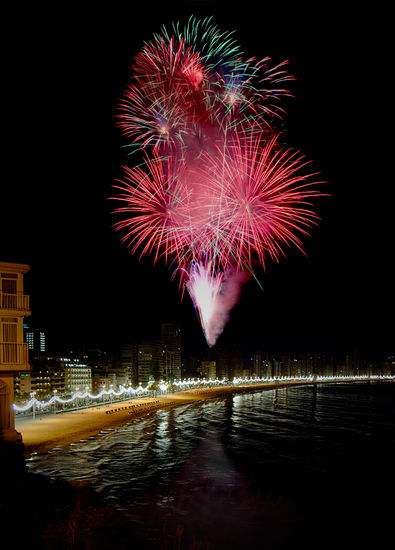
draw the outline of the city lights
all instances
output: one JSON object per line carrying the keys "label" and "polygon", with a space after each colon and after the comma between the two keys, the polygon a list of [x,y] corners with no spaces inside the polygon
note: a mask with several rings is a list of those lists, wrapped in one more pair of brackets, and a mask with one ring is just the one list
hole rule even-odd
{"label": "city lights", "polygon": [[[194,389],[207,386],[214,387],[230,387],[248,385],[275,384],[294,384],[299,382],[308,383],[340,382],[363,381],[390,381],[395,380],[395,375],[367,375],[355,376],[349,375],[327,376],[312,375],[308,376],[294,376],[254,377],[246,378],[234,377],[232,381],[225,379],[209,379],[191,378],[170,382],[160,381],[158,387],[162,394],[185,390]],[[69,398],[62,398],[55,393],[48,401],[39,401],[32,392],[30,400],[25,404],[20,406],[13,403],[13,409],[18,413],[26,413],[32,409],[33,413],[47,409],[54,403],[65,404],[76,403],[78,406],[79,400],[86,399],[97,401],[105,396],[111,396],[124,399],[138,397],[154,391],[150,389],[151,382],[144,388],[141,384],[136,388],[120,386],[118,392],[112,388],[108,390],[104,389],[97,394],[93,394],[88,391],[81,392],[77,391]]]}

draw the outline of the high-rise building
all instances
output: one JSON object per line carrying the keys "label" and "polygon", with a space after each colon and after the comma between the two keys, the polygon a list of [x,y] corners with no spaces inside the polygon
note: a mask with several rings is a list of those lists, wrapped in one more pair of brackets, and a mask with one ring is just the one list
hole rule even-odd
{"label": "high-rise building", "polygon": [[182,364],[182,369],[181,378],[187,377],[188,378],[193,378],[199,376],[201,373],[201,364],[200,359],[196,356],[188,356],[183,359]]}
{"label": "high-rise building", "polygon": [[121,368],[128,373],[129,380],[132,387],[136,387],[139,381],[138,376],[138,345],[134,343],[130,344],[123,344],[121,348]]}
{"label": "high-rise building", "polygon": [[104,370],[108,367],[109,361],[109,357],[107,352],[101,349],[97,348],[89,348],[84,356],[86,363],[95,371],[100,371]]}
{"label": "high-rise building", "polygon": [[29,307],[29,296],[24,295],[23,286],[23,275],[29,271],[30,266],[23,264],[0,262],[0,439],[14,441],[21,440],[21,436],[15,429],[14,413],[11,406],[14,400],[14,374],[30,371],[28,356],[28,345],[24,342],[23,327],[23,319],[31,314]]}
{"label": "high-rise building", "polygon": [[202,361],[201,364],[201,372],[204,377],[212,380],[216,379],[216,362],[214,361]]}
{"label": "high-rise building", "polygon": [[208,354],[208,360],[215,361],[216,365],[216,376],[220,379],[229,379],[232,374],[230,364],[230,354],[229,350],[223,347],[216,345],[209,349]]}
{"label": "high-rise building", "polygon": [[161,340],[151,340],[149,341],[145,341],[138,345],[137,372],[138,372],[138,382],[145,386],[149,381],[154,380],[158,381],[163,378],[164,374],[163,363],[163,346]]}
{"label": "high-rise building", "polygon": [[163,349],[162,348],[163,370],[163,378],[168,381],[181,378],[181,330],[173,323],[163,323],[161,326],[161,338]]}
{"label": "high-rise building", "polygon": [[243,356],[241,351],[237,349],[230,349],[228,355],[229,367],[228,376],[231,380],[235,377],[239,377],[244,378],[249,377],[250,371],[244,364]]}
{"label": "high-rise building", "polygon": [[310,376],[317,373],[314,372],[314,354],[307,352],[308,353],[304,353],[301,357],[302,369],[302,375],[305,376]]}
{"label": "high-rise building", "polygon": [[25,341],[28,345],[29,353],[45,353],[47,349],[46,342],[46,334],[43,330],[37,329],[32,329],[29,324],[24,323],[23,327],[24,329],[24,335]]}
{"label": "high-rise building", "polygon": [[257,350],[251,358],[251,366],[250,370],[252,375],[263,378],[266,377],[268,378],[272,376],[272,358],[269,352],[260,350]]}

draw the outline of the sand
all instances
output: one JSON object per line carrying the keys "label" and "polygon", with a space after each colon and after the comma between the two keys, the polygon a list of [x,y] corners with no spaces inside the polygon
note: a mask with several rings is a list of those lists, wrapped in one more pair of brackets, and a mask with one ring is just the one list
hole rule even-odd
{"label": "sand", "polygon": [[232,393],[269,389],[284,386],[305,384],[309,382],[299,382],[291,383],[282,383],[262,384],[231,387],[224,387],[197,389],[184,391],[153,398],[148,397],[116,402],[85,409],[54,414],[36,415],[35,420],[31,417],[16,417],[15,423],[17,431],[21,433],[26,457],[30,457],[34,453],[44,453],[56,447],[70,444],[98,434],[102,431],[127,423],[134,419],[151,413],[156,410],[177,406]]}

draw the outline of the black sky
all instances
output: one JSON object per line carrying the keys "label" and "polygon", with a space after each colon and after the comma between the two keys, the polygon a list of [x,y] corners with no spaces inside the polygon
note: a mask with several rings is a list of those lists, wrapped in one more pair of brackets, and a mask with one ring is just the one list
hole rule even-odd
{"label": "black sky", "polygon": [[115,220],[111,213],[114,181],[122,176],[121,164],[134,162],[126,155],[126,142],[114,124],[117,102],[130,76],[129,64],[144,42],[164,24],[196,16],[214,16],[216,24],[233,31],[247,56],[272,57],[274,62],[290,60],[289,70],[298,78],[291,88],[296,98],[287,100],[286,135],[288,144],[301,149],[321,173],[332,196],[319,201],[322,223],[305,242],[307,258],[294,249],[277,265],[268,264],[267,273],[258,273],[264,291],[254,282],[248,282],[220,341],[250,348],[289,350],[319,349],[352,351],[356,346],[368,354],[389,352],[393,347],[393,216],[390,197],[393,185],[385,134],[390,71],[390,17],[386,11],[337,7],[289,8],[284,3],[274,8],[248,2],[236,8],[221,2],[138,3],[130,3],[127,8],[122,4],[78,8],[68,4],[48,10],[35,6],[9,17],[10,40],[8,52],[5,114],[10,123],[5,176],[2,183],[0,260],[28,263],[32,270],[26,277],[26,291],[31,295],[32,323],[46,329],[54,346],[90,345],[111,348],[136,336],[154,336],[162,320],[180,319],[189,351],[204,349],[204,341],[192,306],[187,296],[181,304],[177,283],[171,282],[171,273],[164,265],[152,266],[151,257],[140,262],[131,256],[111,227]]}

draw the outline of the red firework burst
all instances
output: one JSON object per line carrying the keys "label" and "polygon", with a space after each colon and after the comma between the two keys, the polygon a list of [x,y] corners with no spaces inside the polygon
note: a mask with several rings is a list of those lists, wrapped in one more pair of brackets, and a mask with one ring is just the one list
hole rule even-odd
{"label": "red firework burst", "polygon": [[232,264],[251,271],[254,257],[264,266],[268,257],[277,262],[287,245],[295,245],[302,251],[302,243],[298,235],[307,235],[311,226],[316,224],[318,217],[313,209],[312,199],[323,194],[315,188],[318,182],[314,180],[316,173],[306,173],[307,160],[300,153],[280,148],[275,137],[268,141],[262,136],[251,132],[248,136],[235,134],[230,138],[222,148],[217,147],[217,155],[205,155],[203,180],[206,193],[211,195],[214,206],[212,210],[216,215],[210,226],[212,230],[208,241],[221,266]]}
{"label": "red firework burst", "polygon": [[115,199],[124,203],[122,207],[115,209],[115,213],[127,214],[125,219],[115,224],[116,229],[125,231],[122,241],[127,242],[133,254],[140,248],[140,255],[154,253],[154,264],[161,255],[167,260],[176,255],[181,262],[182,256],[182,251],[187,248],[189,241],[189,231],[187,214],[188,191],[182,184],[182,177],[185,167],[183,162],[172,156],[161,158],[158,153],[153,151],[153,159],[146,158],[146,165],[148,173],[138,167],[131,169],[124,166],[126,180],[116,187],[122,191]]}
{"label": "red firework burst", "polygon": [[153,145],[156,149],[162,143],[173,146],[182,140],[184,135],[196,131],[193,126],[209,119],[212,113],[207,109],[204,88],[209,83],[208,72],[198,54],[190,47],[186,48],[184,39],[177,43],[172,37],[167,43],[164,39],[157,38],[150,43],[135,57],[132,67],[134,82],[130,83],[120,103],[119,125],[123,133],[134,141],[140,140],[142,146]]}
{"label": "red firework burst", "polygon": [[[245,61],[238,57],[227,63],[225,73],[218,67],[213,68],[210,64],[206,65],[199,53],[181,37],[156,37],[146,44],[140,53],[135,56],[132,66],[133,78],[119,103],[118,125],[125,136],[142,147],[152,146],[163,151],[168,147],[172,150],[182,147],[190,148],[191,138],[211,139],[230,129],[245,129],[253,119],[255,126],[260,125],[261,131],[271,131],[269,119],[279,115],[283,112],[279,101],[283,95],[289,95],[289,91],[282,87],[283,83],[294,78],[284,69],[287,61],[273,67],[268,57],[261,60],[251,58]],[[206,55],[204,60],[209,62],[210,56]]]}
{"label": "red firework burst", "polygon": [[[286,61],[272,67],[269,57],[257,62],[254,57],[245,61],[228,33],[226,43],[217,28],[205,20],[202,24],[191,22],[185,27],[185,36],[180,35],[176,26],[176,36],[155,36],[134,59],[132,67],[134,78],[121,101],[118,123],[124,135],[146,151],[145,167],[125,168],[125,180],[116,187],[122,192],[115,198],[123,204],[115,211],[124,217],[114,227],[124,231],[123,241],[128,243],[132,253],[152,254],[155,262],[161,257],[175,264],[183,289],[187,289],[198,311],[209,345],[213,345],[221,331],[245,277],[240,271],[253,273],[256,262],[265,267],[268,260],[278,261],[288,246],[295,246],[303,251],[302,241],[319,219],[314,210],[314,199],[323,194],[317,188],[316,172],[310,172],[305,157],[299,152],[280,146],[277,133],[273,128],[274,120],[283,114],[279,101],[284,95],[290,95],[282,83],[293,79],[285,69]],[[200,29],[204,29],[201,53],[195,48]],[[152,147],[152,159],[147,153]]]}
{"label": "red firework burst", "polygon": [[220,147],[216,146],[216,154],[203,153],[198,162],[187,166],[184,161],[175,156],[161,157],[155,152],[153,160],[146,159],[149,175],[140,168],[126,169],[127,181],[121,189],[125,192],[117,198],[126,204],[116,211],[127,215],[127,219],[116,224],[119,229],[128,229],[124,239],[130,242],[134,253],[140,246],[142,254],[155,252],[155,262],[159,256],[176,258],[179,265],[184,267],[192,261],[209,262],[218,269],[224,269],[231,265],[251,271],[254,258],[264,265],[268,257],[277,262],[287,245],[294,245],[303,250],[299,234],[307,235],[318,218],[313,209],[312,199],[322,194],[316,188],[315,173],[305,173],[306,161],[300,154],[279,148],[275,137],[268,141],[252,132],[246,136],[234,134]]}

